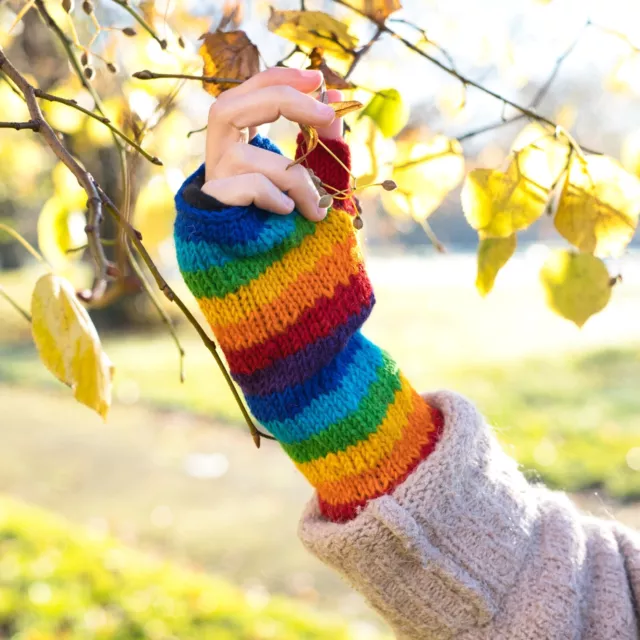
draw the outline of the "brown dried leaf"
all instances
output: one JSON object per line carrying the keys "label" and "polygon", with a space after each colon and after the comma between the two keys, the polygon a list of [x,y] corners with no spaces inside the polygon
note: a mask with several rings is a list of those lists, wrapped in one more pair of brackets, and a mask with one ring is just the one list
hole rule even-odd
{"label": "brown dried leaf", "polygon": [[323,75],[327,89],[346,90],[354,88],[353,84],[346,80],[340,75],[328,66],[324,58],[324,49],[320,47],[316,47],[312,51],[309,56],[311,63],[308,69],[321,71]]}
{"label": "brown dried leaf", "polygon": [[328,104],[336,111],[336,117],[343,117],[348,114],[363,108],[363,104],[358,101],[354,100],[350,101],[333,102]]}
{"label": "brown dried leaf", "polygon": [[[199,51],[204,63],[203,75],[232,79],[246,80],[259,72],[259,55],[257,47],[251,42],[245,32],[240,30],[236,31],[208,33],[203,35],[203,42]],[[216,98],[220,93],[238,85],[234,83],[203,83],[204,89]]]}

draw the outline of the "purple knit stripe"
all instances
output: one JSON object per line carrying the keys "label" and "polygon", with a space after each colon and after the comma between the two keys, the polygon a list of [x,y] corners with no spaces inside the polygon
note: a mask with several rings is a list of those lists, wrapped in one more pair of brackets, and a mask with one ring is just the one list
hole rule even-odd
{"label": "purple knit stripe", "polygon": [[359,329],[370,314],[374,302],[373,295],[370,303],[363,307],[360,312],[349,317],[347,322],[337,328],[334,333],[311,344],[291,355],[274,363],[267,367],[251,374],[233,374],[234,378],[246,395],[267,395],[272,393],[284,391],[286,388],[300,384],[313,375],[320,369],[325,366],[342,350],[353,333]]}

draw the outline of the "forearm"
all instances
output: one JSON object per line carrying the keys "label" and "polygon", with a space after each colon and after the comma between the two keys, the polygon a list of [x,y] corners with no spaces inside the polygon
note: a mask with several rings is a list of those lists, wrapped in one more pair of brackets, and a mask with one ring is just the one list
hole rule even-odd
{"label": "forearm", "polygon": [[[255,417],[277,438],[317,491],[323,515],[337,521],[351,519],[368,500],[393,490],[432,450],[440,428],[439,416],[413,389],[391,358],[358,332],[375,302],[352,225],[352,201],[339,199],[324,221],[312,224],[294,212],[289,216],[274,216],[253,207],[229,209],[221,212],[194,210],[184,201],[184,188],[177,198],[179,214],[176,225],[176,243],[181,269],[227,358],[233,378],[238,382]],[[336,161],[320,148],[307,159],[321,179],[338,191],[348,187],[348,173],[331,171]],[[349,162],[347,146],[334,141],[328,145],[346,166]]]}

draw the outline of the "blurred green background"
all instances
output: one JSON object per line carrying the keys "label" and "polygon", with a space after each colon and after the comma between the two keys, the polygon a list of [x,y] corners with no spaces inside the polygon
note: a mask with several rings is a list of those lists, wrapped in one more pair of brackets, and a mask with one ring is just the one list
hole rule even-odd
{"label": "blurred green background", "polygon": [[[344,582],[304,551],[296,536],[297,521],[312,491],[275,444],[266,441],[256,450],[217,367],[191,327],[178,321],[178,334],[186,352],[186,381],[179,383],[177,349],[144,295],[135,288],[110,308],[91,312],[116,371],[113,408],[106,424],[75,400],[40,364],[26,321],[0,300],[0,638],[39,640],[58,638],[338,639],[372,640],[388,636],[384,625]],[[365,201],[365,250],[378,304],[366,328],[367,335],[393,354],[416,387],[426,390],[450,388],[475,401],[530,479],[568,492],[584,510],[640,527],[640,259],[636,241],[626,256],[609,264],[610,272],[624,276],[607,308],[579,330],[545,308],[537,274],[549,250],[550,222],[545,219],[524,235],[518,251],[485,300],[475,291],[475,236],[464,221],[455,191],[431,220],[449,252],[439,256],[429,244],[419,223],[387,216],[376,195]],[[583,2],[520,0],[507,9],[497,0],[488,4],[503,11],[502,18],[465,0],[449,2],[405,0],[406,17],[434,27],[469,71],[523,102],[537,91],[587,13]],[[628,170],[640,170],[640,121],[637,116],[638,83],[615,66],[622,49],[618,38],[602,41],[599,35],[580,43],[544,108],[592,145],[625,160]],[[198,314],[178,275],[170,235],[173,217],[172,190],[202,159],[203,135],[185,135],[204,123],[210,98],[192,82],[145,139],[144,147],[166,160],[162,171],[134,160],[131,170],[140,205],[133,216],[163,273]],[[73,215],[75,189],[32,133],[0,131],[0,218],[45,250],[36,222],[46,202]],[[496,107],[470,97],[463,111],[451,94],[452,85],[425,67],[419,87],[411,63],[383,41],[360,77],[371,86],[394,81],[412,107],[411,127],[445,128],[453,135],[497,117]],[[49,90],[86,98],[46,30],[31,11],[11,36],[5,34],[22,2],[0,3],[0,41],[18,65]],[[118,189],[111,139],[92,123],[52,109],[48,114],[71,147],[110,192]],[[152,119],[167,87],[110,76],[97,64],[97,83],[123,127]],[[0,285],[25,308],[41,269],[7,236],[0,236]],[[104,46],[127,74],[145,67],[173,70],[186,68],[140,37]],[[167,13],[191,40],[184,55],[196,59],[195,38],[218,16],[221,3],[168,3]],[[464,148],[469,165],[499,165],[519,128],[502,127]],[[264,32],[268,3],[247,1],[244,26],[272,62],[289,49]],[[618,30],[640,22],[640,15],[624,2],[611,2],[596,17]],[[85,260],[67,266],[62,259],[60,270],[79,287],[86,286],[92,270]],[[22,107],[6,84],[0,81],[0,121]],[[127,25],[127,16],[106,2],[100,20]],[[276,125],[269,133],[290,150],[294,129]],[[333,2],[317,0],[317,8],[333,9]],[[280,8],[297,7],[294,1],[274,3]],[[160,24],[166,3],[157,1]],[[365,27],[355,20],[351,28],[360,33]]]}

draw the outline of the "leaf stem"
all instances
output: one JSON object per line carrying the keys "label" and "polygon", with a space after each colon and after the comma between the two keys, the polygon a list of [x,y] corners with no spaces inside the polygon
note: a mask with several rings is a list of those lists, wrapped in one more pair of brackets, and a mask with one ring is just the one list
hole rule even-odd
{"label": "leaf stem", "polygon": [[30,323],[32,322],[32,318],[30,314],[27,310],[23,308],[7,293],[2,285],[0,285],[0,297],[4,298],[12,307]]}
{"label": "leaf stem", "polygon": [[40,262],[44,264],[48,264],[47,262],[39,252],[18,232],[14,229],[3,223],[0,223],[0,231],[3,231],[12,237],[17,241],[35,258]]}

